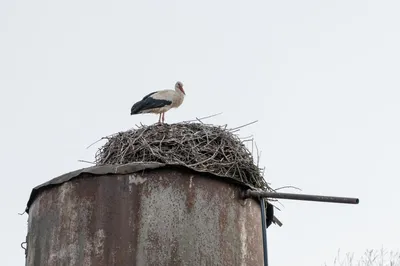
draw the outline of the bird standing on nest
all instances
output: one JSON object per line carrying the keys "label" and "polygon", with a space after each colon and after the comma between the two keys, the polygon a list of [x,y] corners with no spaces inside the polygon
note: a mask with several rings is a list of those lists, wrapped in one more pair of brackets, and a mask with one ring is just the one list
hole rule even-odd
{"label": "bird standing on nest", "polygon": [[146,113],[150,113],[159,114],[159,123],[164,123],[165,117],[165,113],[172,108],[176,108],[180,106],[184,99],[185,95],[185,91],[184,91],[182,82],[178,81],[175,85],[175,90],[162,90],[151,93],[147,95],[140,101],[134,104],[131,109],[131,115]]}

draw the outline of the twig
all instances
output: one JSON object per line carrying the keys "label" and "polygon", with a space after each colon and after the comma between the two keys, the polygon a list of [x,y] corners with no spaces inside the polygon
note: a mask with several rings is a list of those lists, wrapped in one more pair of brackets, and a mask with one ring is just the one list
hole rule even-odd
{"label": "twig", "polygon": [[275,191],[277,191],[283,189],[289,189],[290,188],[295,189],[301,191],[303,191],[299,188],[294,186],[284,186],[282,187],[281,187],[273,189]]}
{"label": "twig", "polygon": [[90,147],[104,139],[107,139],[107,137],[102,137],[102,138],[89,145],[86,149],[89,149]]}
{"label": "twig", "polygon": [[197,118],[193,120],[184,121],[183,123],[187,123],[194,122],[199,120],[203,120],[217,116],[222,114],[222,112],[215,114],[204,117],[199,118],[195,117]]}
{"label": "twig", "polygon": [[257,120],[254,121],[241,126],[234,128],[233,128],[228,131],[232,131],[230,132],[234,131],[234,132],[239,129],[255,123],[259,121]]}
{"label": "twig", "polygon": [[78,162],[81,162],[91,164],[97,164],[94,162],[92,162],[84,160],[78,160]]}
{"label": "twig", "polygon": [[259,168],[259,163],[260,157],[258,147],[256,143],[254,143],[255,145],[256,150],[257,154],[257,168]]}
{"label": "twig", "polygon": [[202,119],[196,118],[196,120],[200,122],[201,124],[205,124],[200,120]]}

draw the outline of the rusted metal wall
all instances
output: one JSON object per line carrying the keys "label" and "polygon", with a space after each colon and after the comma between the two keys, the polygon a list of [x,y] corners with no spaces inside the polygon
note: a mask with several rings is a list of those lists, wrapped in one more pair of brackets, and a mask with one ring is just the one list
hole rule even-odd
{"label": "rusted metal wall", "polygon": [[228,183],[210,175],[198,173],[184,168],[164,168],[126,174],[91,176],[83,176],[44,190],[37,194],[31,204],[29,210],[26,266],[68,266],[183,265],[263,265],[261,218],[259,203],[252,199],[240,200],[240,190],[238,185]]}

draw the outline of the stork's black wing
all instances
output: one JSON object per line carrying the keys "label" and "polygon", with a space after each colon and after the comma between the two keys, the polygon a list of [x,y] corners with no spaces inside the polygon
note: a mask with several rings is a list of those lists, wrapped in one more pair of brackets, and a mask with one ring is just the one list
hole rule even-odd
{"label": "stork's black wing", "polygon": [[172,102],[168,100],[165,100],[155,99],[150,96],[157,92],[152,92],[144,97],[142,100],[134,104],[131,109],[131,115],[138,114],[142,112],[143,111],[155,108],[159,108],[164,106],[172,104]]}

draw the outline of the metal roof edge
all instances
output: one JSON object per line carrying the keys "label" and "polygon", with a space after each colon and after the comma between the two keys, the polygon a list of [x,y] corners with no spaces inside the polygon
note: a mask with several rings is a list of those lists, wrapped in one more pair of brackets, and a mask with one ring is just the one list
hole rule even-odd
{"label": "metal roof edge", "polygon": [[88,174],[94,176],[106,175],[110,175],[129,174],[145,170],[161,168],[166,167],[181,168],[185,168],[198,173],[202,173],[217,177],[222,179],[225,181],[246,187],[252,189],[256,189],[250,185],[240,181],[227,176],[218,175],[205,171],[199,171],[191,168],[184,165],[176,164],[167,164],[155,162],[133,162],[121,165],[109,165],[95,166],[84,168],[66,173],[52,179],[33,188],[29,197],[25,211],[25,212],[29,214],[29,209],[36,197],[42,190],[47,189],[51,187],[57,186],[70,181],[76,178],[78,178],[85,174]]}

